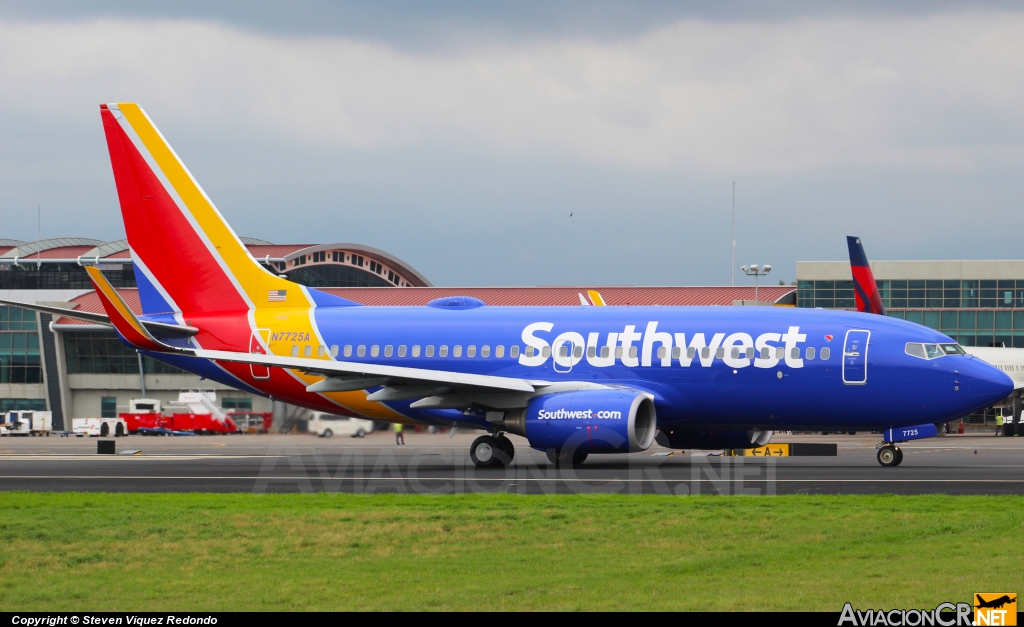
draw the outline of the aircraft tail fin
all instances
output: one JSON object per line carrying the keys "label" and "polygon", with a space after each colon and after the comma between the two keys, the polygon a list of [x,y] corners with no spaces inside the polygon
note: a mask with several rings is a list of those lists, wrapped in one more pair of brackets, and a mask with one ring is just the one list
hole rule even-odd
{"label": "aircraft tail fin", "polygon": [[847,236],[857,310],[863,312],[884,315],[886,314],[877,285],[859,237]]}
{"label": "aircraft tail fin", "polygon": [[255,308],[306,307],[311,305],[309,295],[298,285],[267,270],[255,260],[141,107],[133,102],[99,105],[126,232],[145,314],[243,311]]}

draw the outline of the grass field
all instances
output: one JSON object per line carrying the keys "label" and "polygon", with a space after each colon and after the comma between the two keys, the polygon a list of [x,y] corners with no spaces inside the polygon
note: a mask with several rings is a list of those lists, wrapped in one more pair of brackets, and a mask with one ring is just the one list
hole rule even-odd
{"label": "grass field", "polygon": [[966,601],[974,591],[1020,591],[1024,580],[1020,543],[1024,526],[1024,497],[695,497],[466,495],[462,496],[353,495],[75,494],[1,493],[0,498],[0,610],[160,610],[521,609],[840,610],[846,600],[861,608],[932,607],[943,600]]}

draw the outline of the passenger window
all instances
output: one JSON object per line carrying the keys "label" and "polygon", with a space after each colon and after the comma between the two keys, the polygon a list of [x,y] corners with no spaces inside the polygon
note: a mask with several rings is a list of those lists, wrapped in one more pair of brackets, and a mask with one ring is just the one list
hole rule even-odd
{"label": "passenger window", "polygon": [[481,347],[481,351],[480,353],[482,358],[488,358],[490,355],[490,347],[485,345]]}
{"label": "passenger window", "polygon": [[752,347],[747,347],[745,353],[746,355],[746,359],[753,359],[754,357],[754,348]]}
{"label": "passenger window", "polygon": [[809,360],[814,360],[815,358],[816,349],[813,347],[808,347],[806,350],[806,359]]}
{"label": "passenger window", "polygon": [[337,345],[332,345],[331,348],[331,354],[333,357],[337,357],[339,353],[339,346]]}
{"label": "passenger window", "polygon": [[541,356],[546,359],[546,358],[550,357],[551,351],[551,350],[550,346],[544,346],[541,352]]}
{"label": "passenger window", "polygon": [[407,353],[407,347],[404,345],[400,345],[398,348],[398,356],[401,357],[405,357]]}
{"label": "passenger window", "polygon": [[453,357],[461,357],[462,353],[462,346],[460,345],[456,345],[453,350]]}
{"label": "passenger window", "polygon": [[352,345],[347,345],[344,347],[344,351],[343,353],[345,357],[351,357],[353,348]]}
{"label": "passenger window", "polygon": [[672,357],[676,359],[680,358],[681,354],[681,347],[675,346],[677,347],[673,347],[672,353]]}
{"label": "passenger window", "polygon": [[559,356],[563,358],[567,358],[569,355],[569,349],[568,345],[564,344],[562,344],[559,348]]}
{"label": "passenger window", "polygon": [[393,346],[391,345],[386,345],[384,351],[384,356],[387,357],[391,357],[393,354]]}
{"label": "passenger window", "polygon": [[601,357],[607,359],[609,356],[611,352],[610,347],[606,346],[605,346],[601,348]]}
{"label": "passenger window", "polygon": [[326,352],[326,347],[322,345],[319,345],[317,351],[317,357],[321,357],[325,356]]}
{"label": "passenger window", "polygon": [[476,349],[475,345],[471,345],[467,347],[467,357],[475,357],[476,355]]}
{"label": "passenger window", "polygon": [[587,354],[588,358],[592,358],[596,357],[596,346],[588,346],[587,350]]}
{"label": "passenger window", "polygon": [[739,357],[739,348],[735,346],[734,345],[731,349],[731,358],[734,359],[738,359]]}
{"label": "passenger window", "polygon": [[770,357],[770,349],[766,347],[763,347],[760,352],[760,359],[764,360],[768,360]]}
{"label": "passenger window", "polygon": [[439,351],[439,357],[447,357],[448,355],[448,346],[446,345],[441,345]]}
{"label": "passenger window", "polygon": [[[696,355],[696,348],[694,347],[689,347],[687,350],[687,357],[692,360]],[[705,354],[704,357],[707,357],[707,354]]]}
{"label": "passenger window", "polygon": [[366,353],[366,349],[365,345],[359,345],[357,349],[357,356],[360,357],[364,357]]}
{"label": "passenger window", "polygon": [[495,357],[498,358],[503,358],[504,356],[504,345],[500,345],[495,347]]}
{"label": "passenger window", "polygon": [[293,345],[291,351],[291,355],[294,357],[298,357],[299,353],[299,349],[298,345]]}
{"label": "passenger window", "polygon": [[660,346],[657,352],[657,356],[660,360],[665,358],[667,354],[667,350],[665,346]]}
{"label": "passenger window", "polygon": [[701,356],[704,360],[710,357],[710,347],[702,347],[701,352]]}
{"label": "passenger window", "polygon": [[907,343],[905,349],[906,354],[922,359],[927,359],[925,354],[924,345],[920,343]]}
{"label": "passenger window", "polygon": [[793,347],[790,352],[792,360],[793,359],[799,359],[800,357],[800,349],[797,347]]}
{"label": "passenger window", "polygon": [[420,356],[421,348],[419,345],[413,345],[411,352],[411,356],[415,358]]}
{"label": "passenger window", "polygon": [[426,348],[426,357],[433,357],[435,352],[434,347],[433,345],[428,345]]}
{"label": "passenger window", "polygon": [[719,359],[723,359],[724,357],[725,352],[724,347],[718,347],[716,351],[716,357]]}
{"label": "passenger window", "polygon": [[828,360],[830,355],[830,348],[826,347],[823,347],[820,352],[820,356],[821,360]]}
{"label": "passenger window", "polygon": [[577,359],[582,358],[583,348],[582,346],[576,346],[573,353],[575,358]]}
{"label": "passenger window", "polygon": [[380,351],[379,345],[373,345],[371,348],[371,357],[376,357],[379,355]]}
{"label": "passenger window", "polygon": [[312,346],[310,345],[305,345],[304,350],[304,356],[309,358],[312,354]]}
{"label": "passenger window", "polygon": [[622,358],[623,354],[623,347],[619,346],[615,348],[615,358],[620,359]]}
{"label": "passenger window", "polygon": [[518,357],[520,353],[520,348],[518,345],[514,345],[510,347],[509,354],[511,358],[518,358]]}

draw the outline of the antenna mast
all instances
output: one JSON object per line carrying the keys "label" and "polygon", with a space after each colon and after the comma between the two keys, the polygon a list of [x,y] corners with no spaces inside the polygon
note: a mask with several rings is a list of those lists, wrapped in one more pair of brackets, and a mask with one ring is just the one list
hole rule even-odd
{"label": "antenna mast", "polygon": [[736,182],[733,180],[732,193],[732,217],[731,226],[732,224],[731,233],[731,285],[735,287],[735,250],[736,246],[735,233],[735,194]]}

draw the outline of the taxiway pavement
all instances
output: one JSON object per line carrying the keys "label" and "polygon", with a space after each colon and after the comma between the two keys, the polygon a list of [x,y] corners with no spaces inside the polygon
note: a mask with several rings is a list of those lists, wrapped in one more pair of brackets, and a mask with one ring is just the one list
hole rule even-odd
{"label": "taxiway pavement", "polygon": [[776,458],[718,457],[698,451],[674,452],[656,446],[638,454],[592,456],[579,468],[554,469],[542,453],[528,448],[524,439],[511,436],[517,448],[513,464],[505,469],[476,469],[468,456],[469,443],[480,433],[459,433],[455,436],[406,432],[406,446],[395,446],[393,433],[376,432],[363,439],[337,437],[326,439],[305,435],[253,435],[178,437],[131,436],[115,439],[118,452],[140,450],[138,455],[96,455],[96,438],[29,437],[0,439],[0,490],[139,492],[284,492],[437,493],[500,492],[554,494],[609,492],[681,495],[698,494],[753,494],[1024,494],[1024,437],[948,436],[903,444],[905,459],[899,468],[882,468],[874,458],[878,435],[779,435],[774,441],[838,443],[838,456]]}

